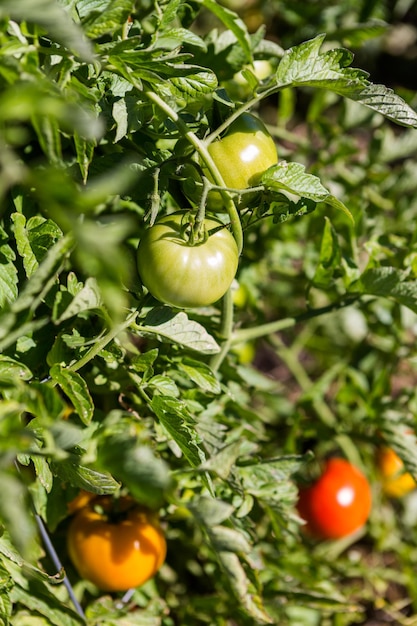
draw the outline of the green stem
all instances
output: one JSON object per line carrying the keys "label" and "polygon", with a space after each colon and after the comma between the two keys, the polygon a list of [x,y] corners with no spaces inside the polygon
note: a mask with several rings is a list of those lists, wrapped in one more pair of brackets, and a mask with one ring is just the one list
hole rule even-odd
{"label": "green stem", "polygon": [[69,370],[76,371],[80,369],[99,354],[101,350],[105,348],[118,334],[130,326],[137,316],[138,312],[136,310],[127,317],[125,321],[111,329],[108,333],[101,338],[97,340],[84,356],[79,359],[76,363],[68,367]]}
{"label": "green stem", "polygon": [[290,85],[283,85],[279,87],[275,86],[254,97],[240,106],[220,125],[204,139],[205,144],[208,145],[225,131],[226,131],[231,124],[245,112],[251,109],[263,99]]}
{"label": "green stem", "polygon": [[[226,186],[221,175],[209,153],[205,142],[200,140],[188,127],[178,114],[157,94],[151,91],[146,91],[145,95],[173,121],[183,136],[188,140],[198,153],[204,162],[212,177],[215,184],[222,188]],[[238,248],[240,254],[243,247],[243,233],[239,214],[232,198],[226,190],[222,189],[220,192],[225,203],[225,208],[229,215],[232,229]]]}
{"label": "green stem", "polygon": [[220,352],[213,356],[210,361],[210,366],[213,371],[217,371],[227,354],[230,348],[233,329],[233,309],[234,311],[233,302],[232,289],[229,288],[222,300],[222,317],[221,321],[220,334],[224,339],[223,343],[222,343]]}
{"label": "green stem", "polygon": [[266,336],[294,326],[299,323],[344,308],[353,304],[359,297],[355,295],[350,298],[338,301],[320,308],[307,310],[306,312],[294,317],[277,320],[251,328],[241,329],[235,331],[231,340],[231,344],[233,345]]}

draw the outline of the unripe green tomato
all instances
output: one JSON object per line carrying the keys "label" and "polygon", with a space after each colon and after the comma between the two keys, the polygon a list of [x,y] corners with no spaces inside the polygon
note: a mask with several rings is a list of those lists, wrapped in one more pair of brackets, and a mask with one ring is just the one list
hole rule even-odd
{"label": "unripe green tomato", "polygon": [[146,230],[139,243],[137,255],[138,271],[143,283],[154,297],[164,303],[181,308],[208,306],[218,301],[226,292],[231,285],[237,271],[239,254],[236,242],[230,231],[218,220],[211,218],[204,219],[204,227],[209,236],[205,240],[193,244],[182,236],[184,221],[187,211],[180,211],[162,217],[152,226]]}
{"label": "unripe green tomato", "polygon": [[[232,79],[225,81],[223,85],[231,98],[235,100],[241,100],[250,96],[253,92],[248,82],[244,76],[242,70],[235,73]],[[253,62],[253,65],[249,65],[243,69],[251,70],[258,80],[261,81],[265,79],[271,75],[273,71],[273,65],[267,60],[258,59]]]}
{"label": "unripe green tomato", "polygon": [[[243,190],[258,185],[262,175],[268,168],[277,163],[278,156],[274,140],[261,120],[252,114],[244,113],[231,124],[227,132],[221,139],[213,141],[207,148],[225,183],[228,188]],[[219,209],[223,203],[219,192],[213,191],[209,193],[208,204],[210,209]]]}

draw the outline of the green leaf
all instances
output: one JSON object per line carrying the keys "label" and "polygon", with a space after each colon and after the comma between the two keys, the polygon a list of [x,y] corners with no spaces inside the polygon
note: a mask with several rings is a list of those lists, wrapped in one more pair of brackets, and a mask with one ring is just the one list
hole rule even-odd
{"label": "green leaf", "polygon": [[304,165],[294,162],[281,161],[276,165],[270,167],[262,176],[261,182],[269,189],[276,191],[283,190],[287,192],[292,193],[304,198],[310,199],[316,202],[325,201],[329,195],[329,191],[323,186],[319,178],[311,174],[306,173]]}
{"label": "green leaf", "polygon": [[164,429],[178,446],[191,466],[195,468],[205,461],[205,454],[203,450],[200,446],[200,440],[193,426],[194,422],[184,403],[179,400],[161,396],[154,396],[150,404],[151,409],[154,411]]}
{"label": "green leaf", "polygon": [[234,552],[219,552],[219,559],[228,576],[228,580],[233,590],[240,602],[246,613],[259,624],[271,624],[275,622],[267,613],[262,605],[262,601],[249,580],[238,556]]}
{"label": "green leaf", "polygon": [[[34,311],[55,283],[58,274],[60,270],[64,265],[67,257],[73,249],[73,241],[71,236],[64,236],[53,245],[42,260],[37,268],[33,272],[16,300],[12,304],[11,309],[14,313],[27,309]],[[0,338],[2,333],[0,331]]]}
{"label": "green leaf", "polygon": [[80,15],[85,32],[88,37],[94,39],[98,38],[119,28],[126,21],[128,16],[133,10],[135,4],[133,0],[85,0],[80,3]]}
{"label": "green leaf", "polygon": [[87,384],[80,374],[62,366],[63,365],[57,364],[51,367],[50,374],[52,378],[60,387],[73,404],[75,410],[84,424],[89,424],[94,414],[94,404],[89,391]]}
{"label": "green leaf", "polygon": [[312,279],[315,286],[325,289],[331,287],[334,283],[334,277],[336,272],[340,271],[340,265],[341,255],[336,232],[328,219],[326,217],[321,243],[319,263],[316,269],[313,279]]}
{"label": "green leaf", "polygon": [[111,432],[99,446],[98,455],[98,462],[108,470],[129,489],[132,494],[138,501],[151,508],[157,508],[161,506],[166,495],[173,483],[170,474],[169,467],[165,461],[157,457],[149,446],[141,444],[138,439],[132,436],[130,432]]}
{"label": "green leaf", "polygon": [[52,318],[55,324],[59,324],[68,319],[77,315],[82,312],[99,309],[102,304],[101,294],[97,282],[93,277],[88,277],[84,285],[80,284],[77,288],[75,295],[71,296],[69,289],[65,289],[61,284],[61,290],[57,292],[54,304]]}
{"label": "green leaf", "polygon": [[6,19],[9,17],[17,21],[23,21],[38,24],[46,30],[51,38],[61,43],[66,46],[84,60],[88,62],[92,62],[94,58],[92,46],[85,36],[79,25],[75,24],[66,11],[54,0],[20,0],[16,2],[15,0],[2,0],[0,7],[0,19]]}
{"label": "green leaf", "polygon": [[16,241],[18,251],[23,260],[24,265],[27,277],[30,277],[34,272],[51,247],[62,237],[62,231],[52,220],[46,219],[41,216],[37,216],[27,219],[22,213],[14,213],[11,217],[13,222]]}
{"label": "green leaf", "polygon": [[14,263],[16,257],[14,252],[8,242],[8,235],[0,225],[0,310],[7,304],[16,299],[18,292],[17,286],[18,284],[18,278],[17,269]]}
{"label": "green leaf", "polygon": [[9,380],[14,381],[18,379],[26,381],[30,380],[32,377],[32,373],[28,367],[24,364],[10,357],[4,355],[0,355],[0,380]]}
{"label": "green leaf", "polygon": [[407,280],[407,275],[403,272],[393,267],[381,267],[379,268],[371,268],[365,271],[361,276],[359,281],[355,282],[351,285],[350,291],[371,295],[388,298],[393,300],[399,304],[408,308],[417,314],[417,284],[415,280]]}
{"label": "green leaf", "polygon": [[72,454],[63,460],[50,462],[54,474],[60,478],[63,482],[67,482],[75,487],[102,495],[115,493],[119,488],[118,482],[107,472],[102,472],[82,464],[80,455]]}
{"label": "green leaf", "polygon": [[341,48],[320,52],[321,47],[325,38],[325,34],[321,34],[313,39],[291,48],[285,52],[278,66],[276,76],[277,84],[279,88],[291,86],[296,87],[307,86],[322,89],[327,89],[358,102],[368,107],[400,125],[417,127],[417,113],[400,97],[387,87],[373,84],[368,80],[368,73],[362,70],[349,67],[353,59],[353,54],[348,50]]}
{"label": "green leaf", "polygon": [[36,536],[36,532],[32,517],[28,513],[27,493],[25,487],[19,479],[11,474],[1,470],[0,475],[0,481],[2,494],[0,500],[0,522],[4,524],[9,532],[13,543],[21,554],[28,556],[33,548],[33,543]]}
{"label": "green leaf", "polygon": [[41,615],[46,619],[45,624],[52,626],[71,626],[84,625],[85,621],[62,602],[59,597],[50,591],[44,586],[37,585],[32,581],[29,586],[28,591],[19,585],[15,585],[11,591],[11,598],[13,602],[27,608],[36,615]]}
{"label": "green leaf", "polygon": [[157,337],[159,341],[173,343],[180,345],[186,348],[194,350],[203,354],[216,354],[221,349],[212,336],[208,334],[204,327],[197,322],[190,320],[185,312],[175,312],[167,306],[153,308],[144,319],[143,324],[133,326],[133,329],[140,335],[146,336],[151,335]]}
{"label": "green leaf", "polygon": [[217,17],[223,24],[226,28],[234,34],[240,45],[248,62],[252,62],[251,40],[246,26],[242,19],[235,12],[230,10],[219,4],[214,0],[201,0],[202,5]]}
{"label": "green leaf", "polygon": [[210,498],[202,496],[194,498],[187,506],[198,521],[206,527],[214,526],[220,524],[231,516],[234,511],[234,507],[230,504],[218,499]]}
{"label": "green leaf", "polygon": [[178,368],[187,374],[191,381],[195,383],[199,388],[208,393],[219,394],[221,391],[221,387],[219,382],[208,365],[200,361],[197,361],[188,357],[186,357],[178,362]]}
{"label": "green leaf", "polygon": [[413,476],[417,482],[417,442],[416,437],[412,430],[394,420],[388,419],[382,424],[381,431],[386,442],[398,455],[403,461],[407,469]]}

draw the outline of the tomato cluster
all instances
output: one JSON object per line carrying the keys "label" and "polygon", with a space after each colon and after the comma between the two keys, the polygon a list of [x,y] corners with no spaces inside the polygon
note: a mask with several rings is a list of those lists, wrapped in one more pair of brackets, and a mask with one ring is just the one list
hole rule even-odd
{"label": "tomato cluster", "polygon": [[115,499],[106,496],[96,497],[83,494],[69,505],[69,511],[74,513],[69,525],[67,539],[68,553],[73,564],[80,576],[96,585],[101,590],[113,592],[127,590],[141,585],[154,576],[163,564],[166,554],[166,543],[164,534],[156,518],[151,512],[140,507],[131,499],[127,497]]}
{"label": "tomato cluster", "polygon": [[[207,306],[215,303],[222,298],[231,285],[238,269],[239,252],[233,235],[224,223],[212,217],[206,216],[197,233],[193,225],[192,210],[181,210],[162,217],[146,230],[139,243],[137,255],[138,271],[143,284],[154,297],[164,303],[181,308],[190,308]],[[263,123],[254,115],[245,112],[233,122],[223,137],[208,144],[207,149],[228,188],[243,190],[258,184],[263,172],[277,162],[277,151],[274,141]],[[211,190],[207,198],[207,211],[225,210],[220,192]],[[209,180],[210,175],[203,167]],[[197,171],[191,168],[195,176]]]}

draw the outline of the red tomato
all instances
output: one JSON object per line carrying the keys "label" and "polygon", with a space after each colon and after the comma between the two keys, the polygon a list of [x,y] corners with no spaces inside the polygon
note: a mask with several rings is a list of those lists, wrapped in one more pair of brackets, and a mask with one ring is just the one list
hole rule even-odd
{"label": "red tomato", "polygon": [[310,486],[300,489],[298,507],[300,517],[305,520],[306,524],[305,528],[308,533],[320,539],[336,539],[347,536],[358,530],[366,523],[371,510],[372,498],[370,486],[368,480],[360,470],[345,459],[339,458],[331,458],[326,462],[323,473],[317,481]]}

